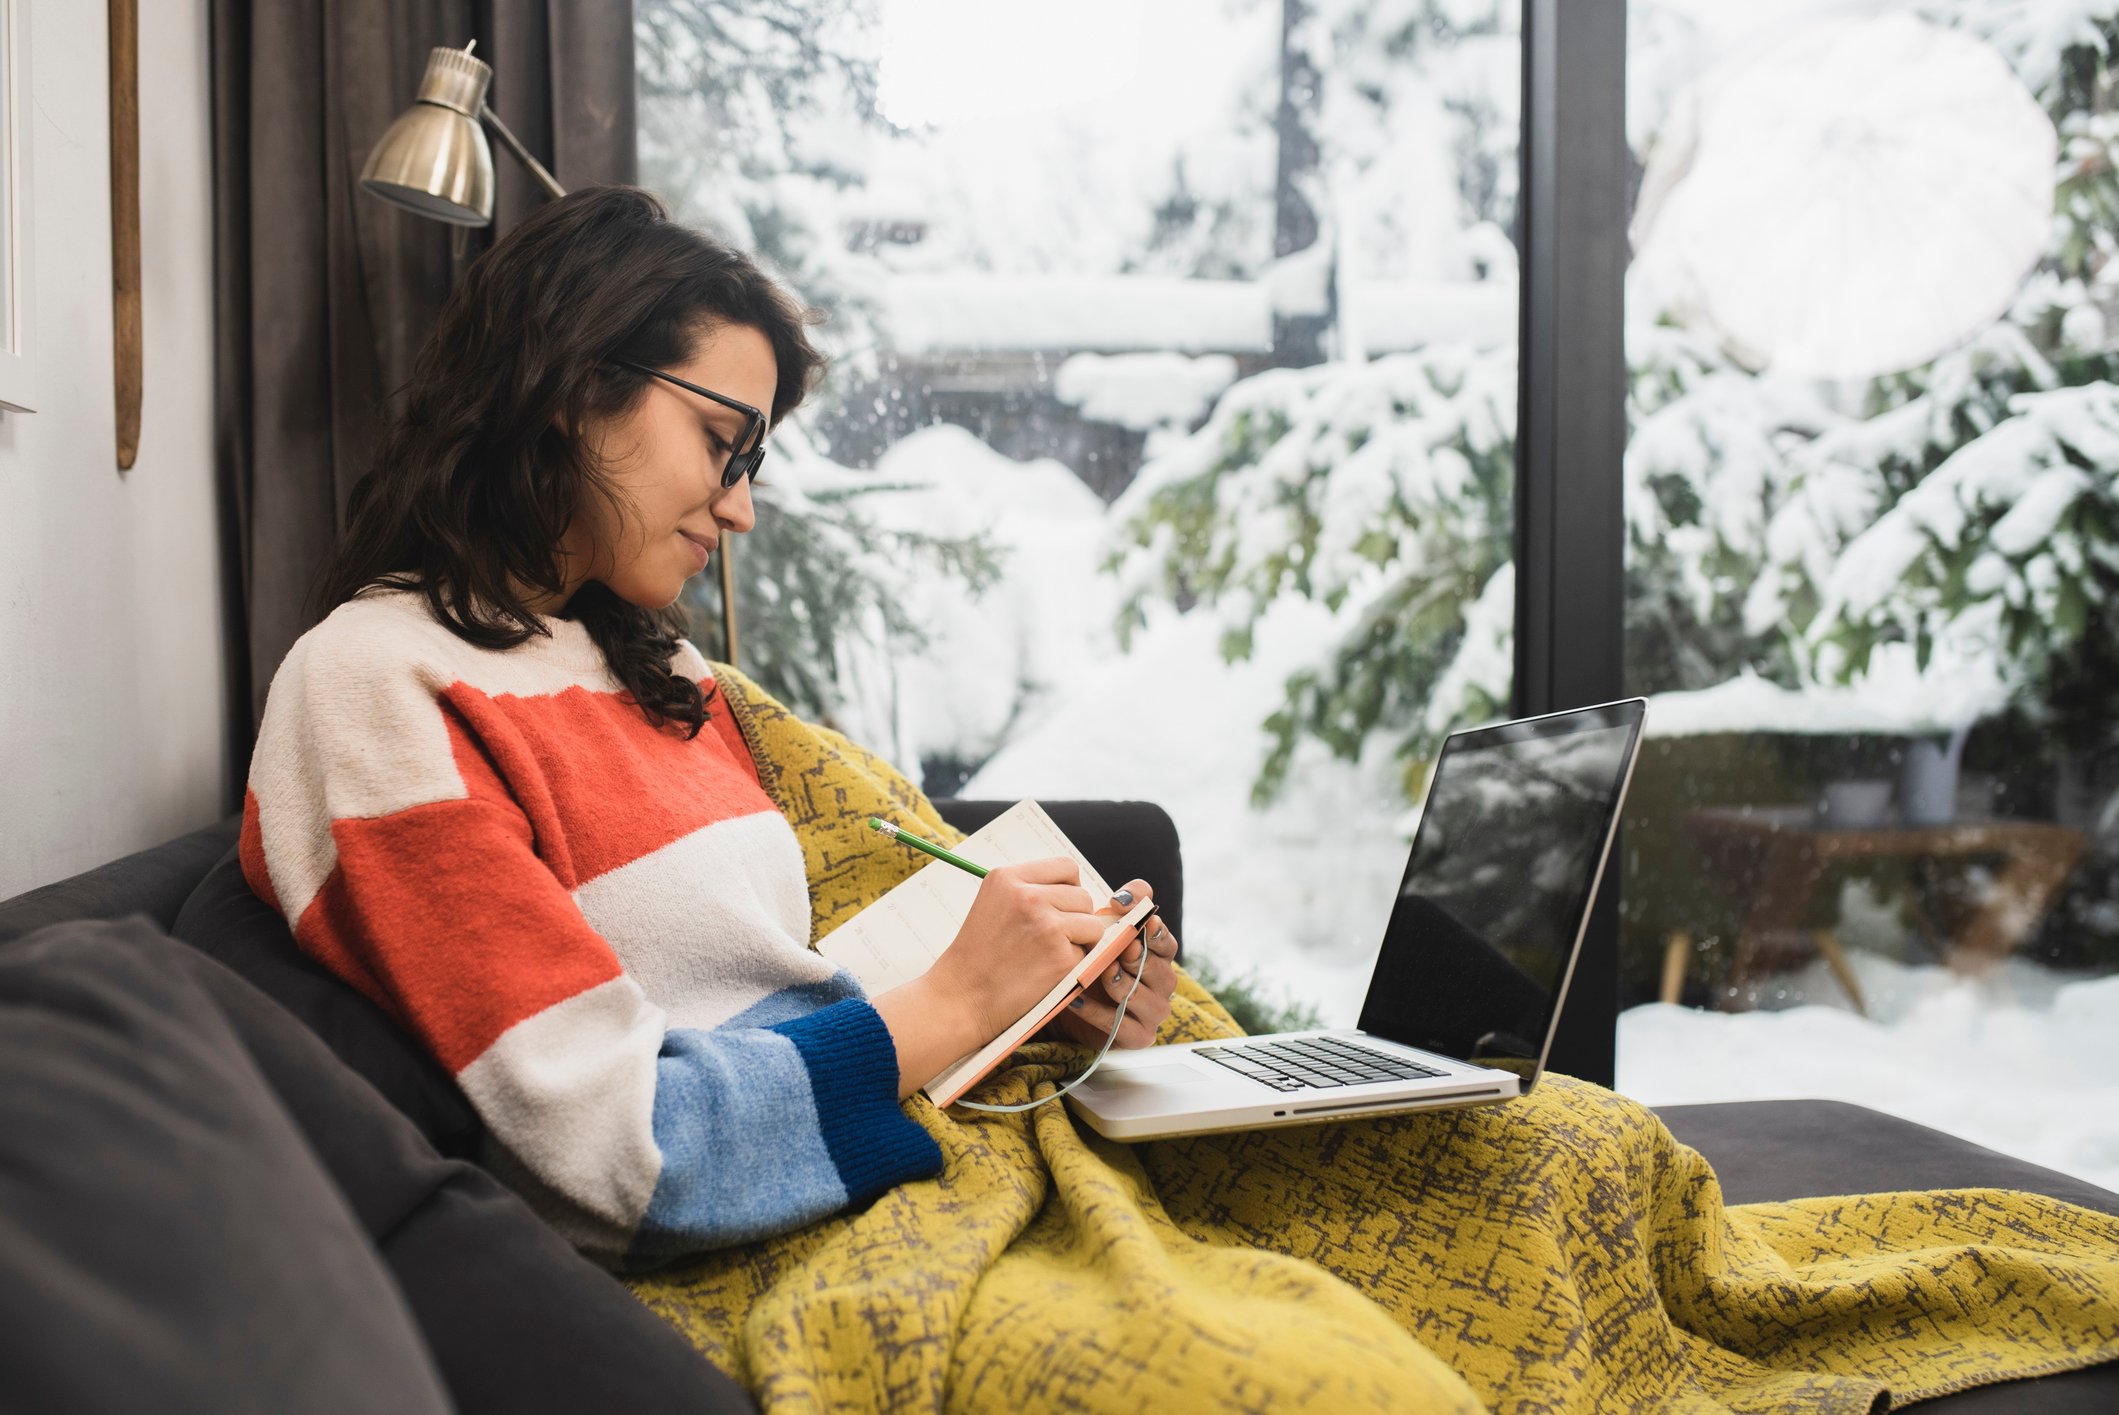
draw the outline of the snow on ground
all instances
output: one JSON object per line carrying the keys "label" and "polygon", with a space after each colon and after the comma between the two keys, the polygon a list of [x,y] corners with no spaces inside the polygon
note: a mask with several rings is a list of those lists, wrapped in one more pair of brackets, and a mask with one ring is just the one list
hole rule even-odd
{"label": "snow on ground", "polygon": [[1038,721],[1020,732],[961,789],[975,798],[1139,799],[1163,805],[1176,822],[1185,863],[1185,944],[1227,976],[1257,973],[1268,996],[1311,1002],[1331,1025],[1353,1024],[1407,854],[1403,801],[1396,793],[1397,766],[1386,759],[1357,764],[1334,760],[1306,743],[1284,798],[1263,812],[1249,806],[1250,785],[1266,745],[1258,724],[1280,700],[1287,664],[1332,621],[1322,607],[1292,599],[1279,602],[1260,624],[1252,660],[1225,666],[1219,656],[1220,627],[1213,616],[1164,614],[1070,692],[1051,698]]}
{"label": "snow on ground", "polygon": [[1782,979],[1780,1007],[1732,1014],[1657,1004],[1630,1009],[1619,1018],[1617,1089],[1650,1105],[1774,1098],[1818,1098],[1860,1103],[2119,1191],[2119,976],[2079,979],[2015,959],[1977,980],[1934,965],[1911,966],[1858,948],[1848,955],[1868,1003],[1869,1017],[1855,1014],[1822,962]]}
{"label": "snow on ground", "polygon": [[[889,664],[889,708],[846,724],[918,780],[922,756],[996,752],[956,794],[973,798],[1134,799],[1160,803],[1177,821],[1187,873],[1186,945],[1232,977],[1255,974],[1269,997],[1309,1002],[1333,1023],[1353,1023],[1404,863],[1410,824],[1387,747],[1361,765],[1333,760],[1313,742],[1301,746],[1285,797],[1263,812],[1249,806],[1250,785],[1267,746],[1259,725],[1280,700],[1288,671],[1341,623],[1319,605],[1290,597],[1260,621],[1251,660],[1224,665],[1218,616],[1157,610],[1126,652],[1114,633],[1120,586],[1101,569],[1110,514],[1098,497],[1055,460],[1016,462],[990,449],[962,428],[938,424],[899,440],[873,472],[845,478],[907,487],[864,494],[857,504],[876,524],[953,536],[988,531],[1005,558],[999,582],[975,601],[940,576],[907,592],[905,606],[934,636],[926,651]],[[1357,595],[1340,616],[1361,610]]]}
{"label": "snow on ground", "polygon": [[954,538],[985,532],[1004,561],[999,581],[978,598],[967,598],[958,580],[931,575],[913,586],[902,605],[930,636],[927,649],[891,664],[895,690],[888,730],[852,723],[915,776],[923,756],[984,755],[1019,725],[1017,715],[1045,696],[1077,681],[1111,647],[1117,589],[1096,567],[1105,525],[1105,503],[1066,467],[1051,458],[1020,463],[993,450],[962,427],[944,424],[924,428],[898,440],[864,479],[901,490],[873,490],[857,499],[860,512],[879,526]]}

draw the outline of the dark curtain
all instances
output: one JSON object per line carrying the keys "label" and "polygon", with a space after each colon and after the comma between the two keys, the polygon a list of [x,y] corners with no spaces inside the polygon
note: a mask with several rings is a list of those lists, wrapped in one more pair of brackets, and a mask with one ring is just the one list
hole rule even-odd
{"label": "dark curtain", "polygon": [[566,187],[637,180],[634,57],[631,0],[213,0],[212,31],[216,241],[217,422],[234,799],[239,801],[254,732],[272,674],[291,643],[311,626],[310,590],[341,524],[350,489],[367,468],[389,406],[454,279],[464,266],[544,197],[532,180],[496,141],[496,224],[466,236],[360,193],[356,178],[371,146],[414,97],[430,48],[478,40],[476,53],[496,70],[487,102]]}

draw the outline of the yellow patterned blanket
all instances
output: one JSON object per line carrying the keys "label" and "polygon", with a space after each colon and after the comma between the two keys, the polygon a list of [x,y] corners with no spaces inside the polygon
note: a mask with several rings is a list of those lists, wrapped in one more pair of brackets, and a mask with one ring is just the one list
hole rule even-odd
{"label": "yellow patterned blanket", "polygon": [[[1549,1076],[1530,1097],[1499,1107],[1125,1147],[1076,1126],[1060,1102],[1025,1115],[954,1118],[917,1097],[907,1105],[946,1157],[940,1178],[903,1185],[861,1211],[633,1282],[635,1292],[772,1410],[916,1410],[1869,1411],[1886,1390],[1898,1401],[2119,1358],[2119,1219],[2031,1195],[1998,1191],[1890,1194],[1725,1208],[1712,1170],[1639,1105],[1589,1084]],[[863,823],[871,812],[918,819],[944,840],[960,839],[902,776],[840,735],[799,720],[731,669],[715,666],[732,709],[807,854],[818,937],[911,870],[910,854],[876,849]],[[987,1088],[987,1099],[1021,1100],[1049,1088],[1083,1053],[1054,1045],[1029,1048]],[[1235,1024],[1187,980],[1164,1038],[1230,1035]]]}

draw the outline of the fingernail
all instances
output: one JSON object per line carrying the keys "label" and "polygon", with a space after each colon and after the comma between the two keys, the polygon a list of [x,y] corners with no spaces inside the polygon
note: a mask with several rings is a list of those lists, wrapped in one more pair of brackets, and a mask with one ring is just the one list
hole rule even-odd
{"label": "fingernail", "polygon": [[1084,1006],[1086,1000],[1085,996],[1078,996],[1069,1003],[1070,1008],[1078,1010]]}
{"label": "fingernail", "polygon": [[1128,907],[1134,902],[1134,897],[1130,890],[1122,889],[1114,894],[1113,898],[1116,903]]}

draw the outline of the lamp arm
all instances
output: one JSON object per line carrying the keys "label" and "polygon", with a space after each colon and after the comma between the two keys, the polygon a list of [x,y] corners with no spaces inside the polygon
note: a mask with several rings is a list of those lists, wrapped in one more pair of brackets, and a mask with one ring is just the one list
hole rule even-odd
{"label": "lamp arm", "polygon": [[479,119],[489,125],[502,142],[527,168],[533,177],[548,195],[554,198],[564,197],[566,193],[553,176],[529,151],[504,123],[492,108],[481,100],[479,111]]}

